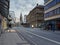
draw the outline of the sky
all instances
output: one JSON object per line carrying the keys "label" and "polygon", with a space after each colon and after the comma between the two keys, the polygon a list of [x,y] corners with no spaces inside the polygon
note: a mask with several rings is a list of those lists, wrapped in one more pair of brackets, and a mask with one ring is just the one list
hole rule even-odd
{"label": "sky", "polygon": [[31,10],[35,7],[37,3],[40,5],[44,5],[44,0],[10,0],[10,11],[14,11],[15,13],[15,15],[18,19],[20,17],[20,13],[22,13],[23,17],[25,15],[28,15]]}

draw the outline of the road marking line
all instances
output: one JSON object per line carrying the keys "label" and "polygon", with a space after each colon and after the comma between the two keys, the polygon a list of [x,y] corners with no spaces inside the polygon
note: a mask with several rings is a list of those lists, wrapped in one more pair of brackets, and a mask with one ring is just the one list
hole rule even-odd
{"label": "road marking line", "polygon": [[54,40],[41,36],[38,35],[28,31],[25,31],[36,36],[44,39],[52,42],[58,44],[60,44],[60,42]]}
{"label": "road marking line", "polygon": [[[35,45],[38,45],[32,40],[31,42]],[[29,38],[26,39],[31,40]],[[21,34],[22,34],[22,33],[21,32]],[[23,34],[23,36],[24,36],[24,35]]]}

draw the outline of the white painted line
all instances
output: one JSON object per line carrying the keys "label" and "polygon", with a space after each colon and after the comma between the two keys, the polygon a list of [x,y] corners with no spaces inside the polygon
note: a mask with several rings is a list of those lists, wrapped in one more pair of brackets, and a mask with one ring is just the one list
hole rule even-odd
{"label": "white painted line", "polygon": [[54,40],[41,36],[28,31],[25,31],[36,36],[49,41],[54,42],[52,43],[60,44],[60,42]]}
{"label": "white painted line", "polygon": [[[38,45],[32,40],[31,39],[27,38],[28,40],[31,40],[32,43],[35,45]],[[22,31],[25,31],[25,30],[22,30]],[[19,30],[18,32],[21,31]],[[29,35],[30,38],[31,36]],[[20,32],[22,34],[22,33]],[[25,36],[23,35],[23,36]],[[24,38],[24,37],[23,37]]]}

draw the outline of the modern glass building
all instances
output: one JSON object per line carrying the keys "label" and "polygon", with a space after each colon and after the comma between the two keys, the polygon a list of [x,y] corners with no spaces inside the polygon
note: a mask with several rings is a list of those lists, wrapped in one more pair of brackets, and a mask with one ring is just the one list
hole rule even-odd
{"label": "modern glass building", "polygon": [[44,19],[47,25],[48,27],[49,25],[51,30],[56,30],[54,29],[60,30],[60,0],[44,0],[45,2],[45,9],[44,7],[45,13],[44,11],[45,15],[44,13]]}
{"label": "modern glass building", "polygon": [[7,18],[9,13],[9,2],[11,1],[7,0],[0,0],[0,14],[5,17]]}

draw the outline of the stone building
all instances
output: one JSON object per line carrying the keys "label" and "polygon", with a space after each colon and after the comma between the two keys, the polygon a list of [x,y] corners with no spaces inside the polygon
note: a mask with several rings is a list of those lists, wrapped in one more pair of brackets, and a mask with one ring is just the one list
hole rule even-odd
{"label": "stone building", "polygon": [[26,22],[30,24],[30,27],[40,27],[44,20],[44,6],[42,5],[38,5],[37,3],[37,6],[33,8],[27,16],[26,20],[27,19],[26,21],[28,21]]}
{"label": "stone building", "polygon": [[21,12],[20,17],[20,26],[23,22],[23,17]]}

